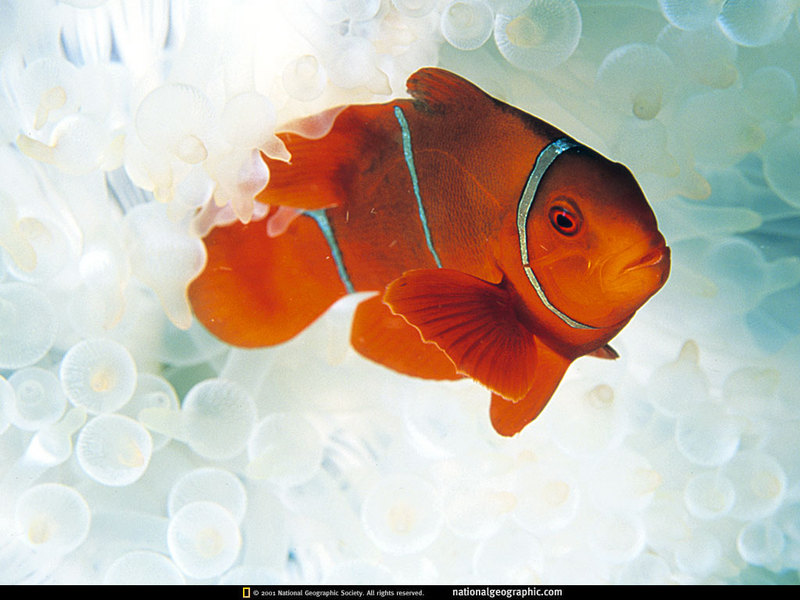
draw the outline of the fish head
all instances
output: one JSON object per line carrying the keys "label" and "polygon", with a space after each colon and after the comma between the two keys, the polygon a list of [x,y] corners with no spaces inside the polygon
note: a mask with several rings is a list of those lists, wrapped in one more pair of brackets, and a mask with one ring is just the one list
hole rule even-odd
{"label": "fish head", "polygon": [[597,329],[612,327],[626,321],[666,282],[670,268],[670,251],[658,229],[656,218],[641,189],[628,169],[582,147],[577,151],[566,152],[554,161],[542,178],[527,219],[527,249],[530,268],[541,289],[538,299],[553,306],[559,312],[578,323]]}

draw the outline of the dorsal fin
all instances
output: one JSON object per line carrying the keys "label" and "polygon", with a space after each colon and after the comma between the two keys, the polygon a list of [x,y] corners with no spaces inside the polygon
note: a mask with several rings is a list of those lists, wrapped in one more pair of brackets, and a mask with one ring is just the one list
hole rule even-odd
{"label": "dorsal fin", "polygon": [[[348,196],[354,173],[368,168],[374,156],[379,156],[383,144],[391,144],[389,137],[377,135],[382,129],[398,127],[394,115],[382,105],[352,105],[344,108],[331,109],[322,118],[317,115],[293,124],[290,131],[278,134],[291,154],[291,161],[287,162],[262,156],[269,169],[270,177],[267,186],[256,195],[256,199],[266,204],[289,207],[304,210],[318,210],[340,205]],[[307,138],[291,131],[299,131],[322,137]],[[330,125],[330,131],[324,131]]]}
{"label": "dorsal fin", "polygon": [[411,75],[407,81],[407,87],[408,93],[428,110],[434,112],[442,112],[450,108],[461,108],[475,102],[485,102],[491,98],[479,88],[465,79],[451,72],[438,68],[426,67],[420,69]]}

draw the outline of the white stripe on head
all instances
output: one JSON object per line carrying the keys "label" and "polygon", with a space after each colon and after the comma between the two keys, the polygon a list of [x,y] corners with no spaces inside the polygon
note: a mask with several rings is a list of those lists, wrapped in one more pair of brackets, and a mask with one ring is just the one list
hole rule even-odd
{"label": "white stripe on head", "polygon": [[545,173],[555,160],[564,152],[573,148],[584,148],[581,144],[569,138],[559,138],[547,145],[538,155],[519,201],[517,215],[517,224],[522,264],[523,269],[529,281],[545,307],[572,328],[592,330],[598,328],[578,322],[562,312],[550,302],[529,263],[527,244],[527,220],[540,183]]}

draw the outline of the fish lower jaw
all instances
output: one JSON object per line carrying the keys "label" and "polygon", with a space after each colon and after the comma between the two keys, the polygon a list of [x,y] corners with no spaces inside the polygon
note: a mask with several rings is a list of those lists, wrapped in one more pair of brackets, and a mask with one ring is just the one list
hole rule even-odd
{"label": "fish lower jaw", "polygon": [[667,265],[667,269],[670,258],[670,249],[665,246],[660,246],[650,250],[642,256],[638,257],[626,265],[621,271],[620,276],[624,275],[628,272],[644,268],[649,268]]}

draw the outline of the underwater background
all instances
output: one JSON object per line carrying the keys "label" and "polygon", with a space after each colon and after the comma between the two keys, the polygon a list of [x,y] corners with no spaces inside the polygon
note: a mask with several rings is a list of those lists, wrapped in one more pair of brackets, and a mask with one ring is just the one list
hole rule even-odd
{"label": "underwater background", "polygon": [[[800,29],[799,0],[152,0],[0,0],[0,583],[797,583],[800,558]],[[438,383],[405,377],[362,359],[349,346],[349,323],[359,296],[345,298],[294,341],[264,350],[236,350],[214,339],[193,321],[185,287],[204,267],[202,236],[215,223],[264,218],[252,199],[269,178],[260,154],[287,157],[275,133],[286,121],[341,104],[385,101],[404,94],[407,75],[428,64],[458,72],[500,99],[540,117],[633,171],[649,199],[673,254],[671,279],[612,343],[622,357],[615,362],[583,357],[572,366],[544,413],[515,438],[500,438],[488,423],[489,392],[470,381]]]}

